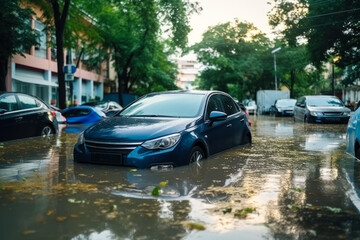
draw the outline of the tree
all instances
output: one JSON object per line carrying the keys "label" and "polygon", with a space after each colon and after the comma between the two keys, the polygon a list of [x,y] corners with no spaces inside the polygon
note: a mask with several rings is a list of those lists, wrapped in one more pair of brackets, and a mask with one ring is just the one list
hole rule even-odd
{"label": "tree", "polygon": [[31,17],[35,14],[28,8],[24,8],[20,7],[21,0],[14,0],[10,1],[6,0],[0,0],[0,6],[1,4],[0,13],[0,37],[1,35],[0,44],[0,91],[6,91],[9,89],[6,85],[6,77],[8,72],[8,68],[9,62],[12,56],[16,54],[23,54],[24,51],[32,46],[38,44],[37,39],[38,35],[36,33],[32,28],[30,23]]}
{"label": "tree", "polygon": [[270,23],[274,26],[284,26],[282,31],[290,46],[295,46],[299,43],[299,39],[306,39],[311,60],[315,66],[320,67],[323,62],[331,62],[336,56],[339,60],[333,64],[343,67],[348,67],[349,72],[347,82],[348,83],[355,80],[358,74],[353,74],[360,70],[360,23],[360,1],[338,0],[321,1],[315,0],[274,0],[274,6],[270,15]]}
{"label": "tree", "polygon": [[[120,104],[122,100],[120,93],[126,93],[133,92],[135,86],[145,86],[144,81],[159,79],[169,79],[170,75],[161,78],[155,77],[154,70],[160,63],[155,63],[154,60],[161,60],[153,56],[165,49],[168,54],[172,54],[176,48],[185,48],[187,41],[187,35],[190,30],[188,17],[191,11],[197,10],[197,6],[183,0],[162,0],[158,1],[148,0],[143,1],[127,0],[121,1],[99,0],[81,1],[81,6],[88,12],[97,19],[97,25],[103,40],[101,43],[105,50],[110,49],[114,62],[114,66],[117,73],[119,98]],[[161,37],[166,33],[167,37],[166,46],[162,45],[165,43]],[[161,65],[166,68],[163,56]],[[163,71],[162,74],[167,73]]]}
{"label": "tree", "polygon": [[[206,69],[201,73],[199,85],[200,88],[221,90],[227,92],[233,92],[239,99],[244,98],[248,93],[255,97],[255,92],[261,87],[269,84],[269,77],[265,80],[263,75],[270,67],[272,61],[268,61],[270,54],[269,46],[270,42],[259,30],[249,23],[239,22],[236,20],[234,23],[230,22],[211,27],[203,34],[203,38],[201,42],[194,45],[192,48],[198,56],[199,61],[205,65]],[[241,91],[232,91],[233,88],[241,89]]]}

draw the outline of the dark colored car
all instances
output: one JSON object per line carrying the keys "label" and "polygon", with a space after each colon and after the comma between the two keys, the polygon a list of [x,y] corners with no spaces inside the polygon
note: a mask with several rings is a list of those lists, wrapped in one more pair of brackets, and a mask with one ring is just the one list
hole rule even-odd
{"label": "dark colored car", "polygon": [[107,116],[111,116],[123,109],[123,107],[116,102],[112,101],[101,101],[99,102],[87,102],[81,105],[82,106],[90,106],[100,110],[104,112]]}
{"label": "dark colored car", "polygon": [[78,106],[74,107],[69,107],[65,109],[62,111],[62,115],[66,118],[66,123],[69,124],[92,124],[104,119],[107,116],[103,112],[95,108],[87,106]]}
{"label": "dark colored car", "polygon": [[277,99],[274,104],[270,109],[270,115],[281,116],[292,116],[293,114],[296,101],[296,99]]}
{"label": "dark colored car", "polygon": [[36,97],[21,93],[7,92],[0,92],[0,142],[5,141],[29,137],[40,136],[47,136],[54,134],[58,131],[58,124],[56,120],[56,113],[44,102],[40,99]]}
{"label": "dark colored car", "polygon": [[350,115],[350,109],[346,108],[344,104],[340,99],[335,96],[316,95],[312,96],[304,96],[298,99],[295,105],[294,110],[294,121],[297,121],[313,123],[347,123],[349,119]]}
{"label": "dark colored car", "polygon": [[241,144],[251,143],[251,133],[246,114],[242,112],[232,97],[225,93],[218,91],[171,91],[148,94],[137,100],[115,115],[91,126],[81,134],[74,148],[74,162],[87,162],[122,165],[143,168],[170,166],[179,166],[199,161],[211,155]]}

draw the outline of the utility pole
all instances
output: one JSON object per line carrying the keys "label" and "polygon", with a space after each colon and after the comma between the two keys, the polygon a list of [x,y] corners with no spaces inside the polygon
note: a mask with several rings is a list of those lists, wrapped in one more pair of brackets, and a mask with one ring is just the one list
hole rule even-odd
{"label": "utility pole", "polygon": [[274,54],[274,67],[275,83],[275,90],[278,90],[277,83],[277,75],[276,60],[276,52],[280,51],[281,49],[281,47],[277,48],[271,51],[272,54]]}

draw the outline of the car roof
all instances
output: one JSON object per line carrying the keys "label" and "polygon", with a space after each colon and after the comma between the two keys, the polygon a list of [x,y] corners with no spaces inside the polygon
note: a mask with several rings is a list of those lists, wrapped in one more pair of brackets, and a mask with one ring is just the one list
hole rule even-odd
{"label": "car roof", "polygon": [[216,90],[171,90],[173,91],[169,91],[155,92],[147,94],[147,96],[155,95],[166,94],[196,94],[205,95],[209,95],[213,93],[219,93],[229,95],[231,97],[230,95],[224,92]]}

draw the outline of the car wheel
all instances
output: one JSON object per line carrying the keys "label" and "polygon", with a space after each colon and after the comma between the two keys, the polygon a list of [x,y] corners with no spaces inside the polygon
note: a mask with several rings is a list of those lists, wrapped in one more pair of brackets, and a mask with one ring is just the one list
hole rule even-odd
{"label": "car wheel", "polygon": [[41,132],[41,136],[44,137],[48,137],[53,134],[53,131],[51,127],[50,126],[46,126],[42,128]]}
{"label": "car wheel", "polygon": [[192,148],[190,156],[190,160],[189,162],[190,164],[195,163],[198,165],[200,165],[200,161],[205,158],[204,152],[203,152],[202,148],[198,147],[200,146],[196,146]]}

